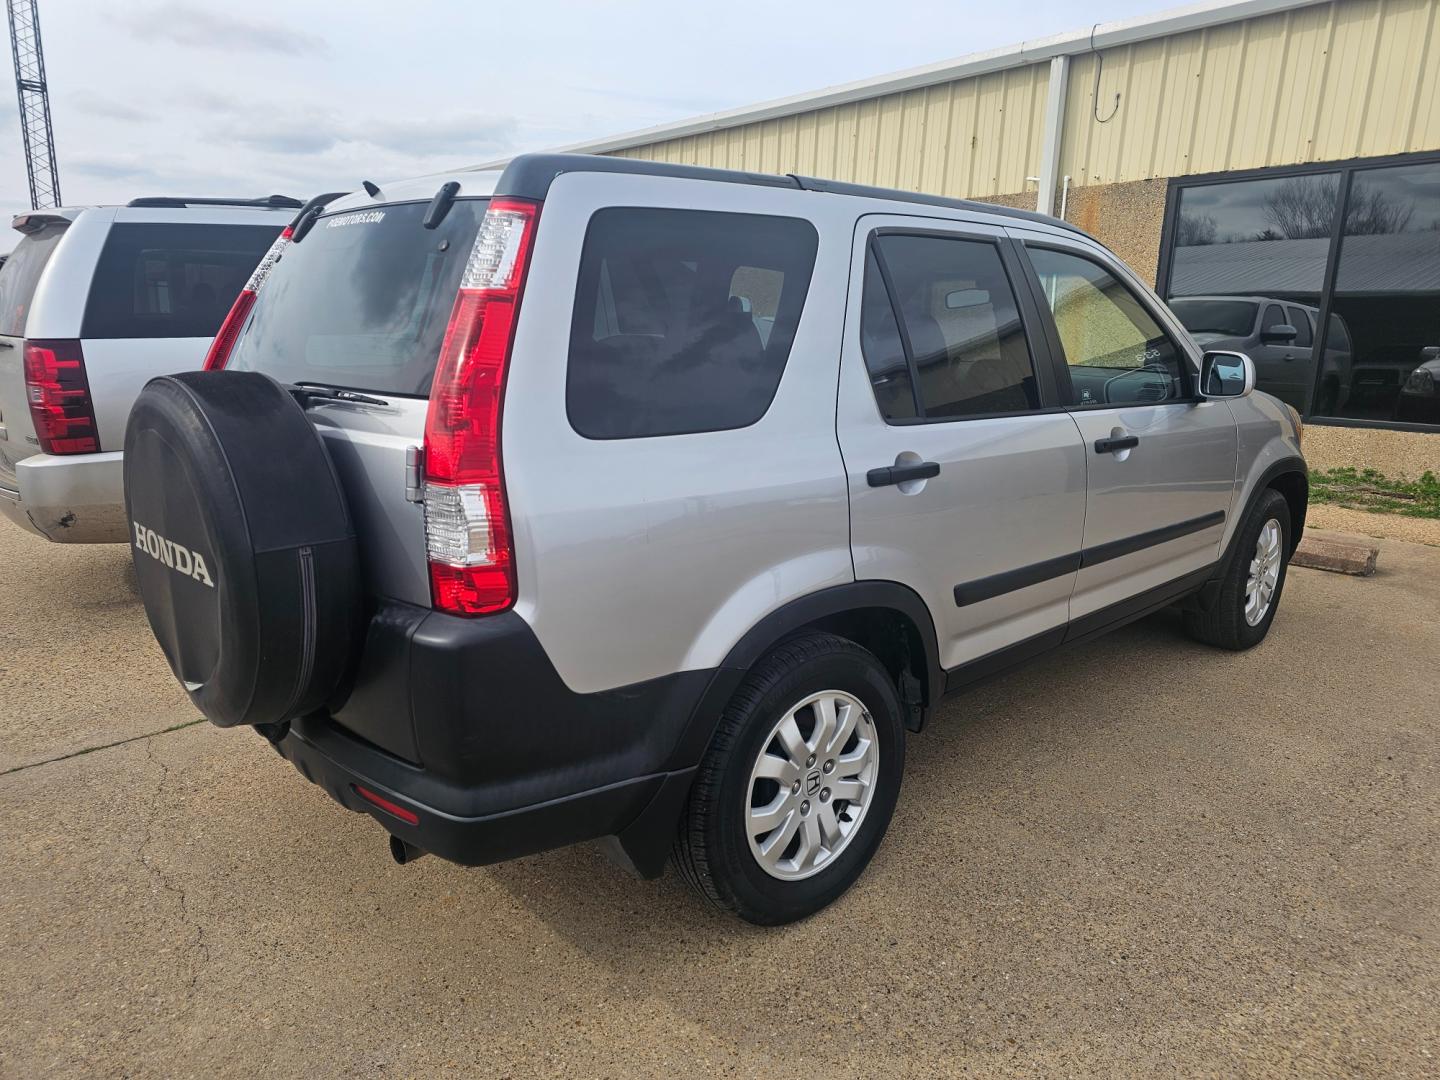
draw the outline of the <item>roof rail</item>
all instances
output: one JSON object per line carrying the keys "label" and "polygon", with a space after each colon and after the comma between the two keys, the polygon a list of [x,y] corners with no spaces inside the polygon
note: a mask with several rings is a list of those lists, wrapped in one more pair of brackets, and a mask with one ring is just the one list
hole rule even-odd
{"label": "roof rail", "polygon": [[189,206],[227,206],[284,209],[300,209],[305,205],[302,201],[289,196],[271,195],[266,197],[256,198],[193,197],[177,197],[169,196],[136,198],[127,203],[127,207],[136,208],[181,208]]}
{"label": "roof rail", "polygon": [[496,186],[495,193],[544,201],[553,179],[568,172],[598,172],[661,176],[784,188],[943,207],[1043,223],[1085,236],[1090,235],[1074,224],[1045,214],[989,203],[787,174],[782,176],[613,156],[551,153],[519,154],[507,164]]}

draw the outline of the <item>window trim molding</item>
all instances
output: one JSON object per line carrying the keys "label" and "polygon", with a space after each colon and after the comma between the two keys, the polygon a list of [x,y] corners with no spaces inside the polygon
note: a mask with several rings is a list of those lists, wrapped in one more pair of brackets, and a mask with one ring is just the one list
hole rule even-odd
{"label": "window trim molding", "polygon": [[1328,324],[1343,244],[1344,218],[1355,174],[1369,171],[1415,165],[1440,164],[1440,151],[1433,150],[1386,155],[1177,176],[1168,179],[1155,279],[1155,291],[1168,305],[1181,194],[1185,188],[1332,173],[1338,174],[1339,185],[1322,283],[1317,305],[1316,346],[1322,351],[1313,366],[1312,382],[1306,389],[1302,417],[1306,421],[1328,426],[1398,430],[1431,433],[1440,431],[1440,425],[1397,421],[1370,420],[1314,414],[1313,410],[1324,371],[1324,355],[1328,347]]}

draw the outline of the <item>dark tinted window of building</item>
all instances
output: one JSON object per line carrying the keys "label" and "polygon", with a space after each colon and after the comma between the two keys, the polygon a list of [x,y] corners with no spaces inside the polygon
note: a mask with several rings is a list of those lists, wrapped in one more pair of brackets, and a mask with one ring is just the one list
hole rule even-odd
{"label": "dark tinted window of building", "polygon": [[93,278],[82,325],[82,338],[212,338],[248,277],[280,231],[281,222],[271,226],[147,223],[116,223],[109,232]]}
{"label": "dark tinted window of building", "polygon": [[[1181,189],[1173,238],[1168,294],[1178,315],[1202,348],[1242,350],[1255,362],[1259,387],[1302,410],[1315,379],[1316,357],[1309,329],[1293,323],[1278,302],[1291,301],[1318,313],[1342,177],[1335,172],[1191,186]],[[1214,305],[1209,315],[1229,311],[1235,319],[1200,318],[1199,301],[1179,301],[1183,297],[1214,299],[1237,297],[1232,303],[1264,306],[1260,332],[1242,328],[1241,308]],[[1286,342],[1265,335],[1266,327],[1281,324],[1295,325],[1297,336]]]}
{"label": "dark tinted window of building", "polygon": [[757,422],[775,396],[794,339],[814,265],[818,236],[808,221],[781,217],[669,209],[615,208],[598,211],[590,221],[582,254],[571,331],[566,390],[567,413],[576,432],[597,439],[646,437],[741,428]]}
{"label": "dark tinted window of building", "polygon": [[[922,417],[937,420],[1017,412],[1040,407],[1029,348],[1011,287],[996,246],[986,242],[923,236],[886,235],[873,242],[888,276],[888,285],[910,349]],[[898,372],[893,392],[889,382],[897,360],[883,315],[867,315],[868,308],[879,308],[881,299],[870,279],[880,277],[874,250],[867,264],[867,311],[862,311],[862,342],[877,401],[888,420],[915,416],[913,403],[907,413]]]}
{"label": "dark tinted window of building", "polygon": [[1333,395],[1331,415],[1364,420],[1440,423],[1440,363],[1434,358],[1440,345],[1440,162],[1357,171],[1353,176],[1343,229],[1332,310],[1339,325],[1332,335],[1350,346],[1332,342],[1326,354],[1326,375],[1334,377],[1339,392]]}

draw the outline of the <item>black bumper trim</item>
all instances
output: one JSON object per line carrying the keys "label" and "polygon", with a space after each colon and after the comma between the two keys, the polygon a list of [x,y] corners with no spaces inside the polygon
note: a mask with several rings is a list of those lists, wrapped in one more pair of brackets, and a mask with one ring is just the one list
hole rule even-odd
{"label": "black bumper trim", "polygon": [[[665,787],[687,786],[692,769],[644,775],[528,805],[481,813],[473,811],[489,801],[488,791],[458,785],[417,768],[358,739],[321,717],[297,720],[274,746],[301,774],[349,810],[370,814],[391,834],[412,845],[462,865],[483,865],[600,837],[623,834]],[[359,785],[417,815],[415,825],[380,808],[355,792]],[[659,866],[646,865],[643,871],[658,872]]]}

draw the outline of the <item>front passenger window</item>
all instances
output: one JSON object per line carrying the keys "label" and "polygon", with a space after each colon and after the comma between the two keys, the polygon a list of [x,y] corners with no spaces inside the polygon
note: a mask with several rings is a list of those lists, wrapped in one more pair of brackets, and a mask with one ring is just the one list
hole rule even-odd
{"label": "front passenger window", "polygon": [[1056,250],[1031,246],[1028,253],[1053,317],[1071,377],[1071,405],[1141,404],[1183,397],[1182,352],[1136,297],[1123,283],[1092,259]]}

